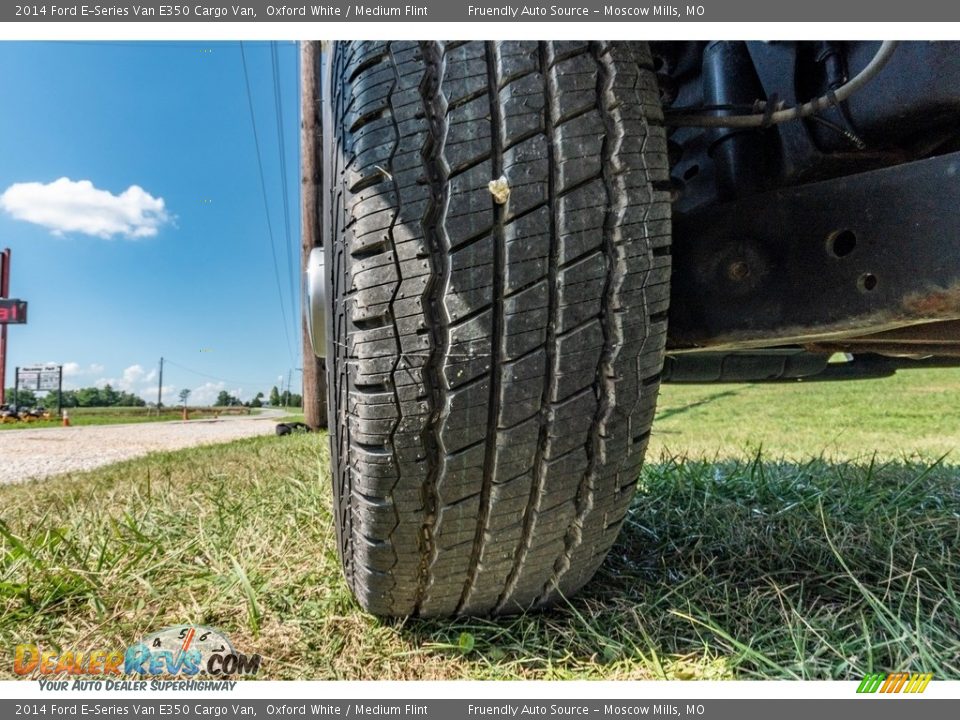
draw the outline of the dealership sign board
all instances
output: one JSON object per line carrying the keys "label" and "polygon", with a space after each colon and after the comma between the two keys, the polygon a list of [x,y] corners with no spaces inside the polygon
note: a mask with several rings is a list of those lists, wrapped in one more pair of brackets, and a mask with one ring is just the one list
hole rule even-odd
{"label": "dealership sign board", "polygon": [[61,378],[61,367],[57,365],[36,365],[38,366],[22,367],[17,368],[17,384],[19,388],[33,390],[58,390]]}
{"label": "dealership sign board", "polygon": [[27,322],[27,302],[18,299],[0,298],[0,324],[23,324]]}

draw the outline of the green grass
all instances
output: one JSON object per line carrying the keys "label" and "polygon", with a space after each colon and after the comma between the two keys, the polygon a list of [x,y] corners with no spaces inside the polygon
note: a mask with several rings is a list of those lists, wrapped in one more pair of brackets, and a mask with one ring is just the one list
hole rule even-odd
{"label": "green grass", "polygon": [[687,455],[751,458],[760,448],[772,456],[799,460],[823,455],[844,460],[855,458],[868,459],[875,453],[882,458],[914,457],[932,459],[960,448],[960,369],[903,370],[888,379],[851,381],[699,385],[666,385],[662,389],[651,448]]}
{"label": "green grass", "polygon": [[[557,609],[502,619],[380,621],[359,610],[341,578],[333,539],[325,436],[267,437],[150,456],[85,473],[0,489],[2,558],[0,566],[0,644],[10,655],[18,641],[64,648],[123,648],[145,632],[190,621],[221,628],[241,650],[264,654],[262,678],[855,678],[869,671],[933,671],[938,678],[960,679],[960,468],[939,450],[956,446],[957,410],[951,406],[960,373],[950,370],[844,385],[666,387],[653,445],[633,508],[611,557],[587,590]],[[11,660],[0,664],[0,674],[10,675]]]}
{"label": "green grass", "polygon": [[[159,416],[154,409],[142,407],[106,407],[102,408],[66,408],[71,425],[79,426],[178,421],[182,420],[182,412],[180,408],[164,408]],[[40,420],[29,422],[0,423],[0,430],[35,429],[49,427],[61,427],[62,421],[52,409],[53,417],[47,421]],[[241,410],[245,413],[254,413],[258,411],[244,408],[239,410],[232,408],[228,410],[217,408],[189,408],[189,419],[200,419],[213,418],[216,412],[238,414]]]}

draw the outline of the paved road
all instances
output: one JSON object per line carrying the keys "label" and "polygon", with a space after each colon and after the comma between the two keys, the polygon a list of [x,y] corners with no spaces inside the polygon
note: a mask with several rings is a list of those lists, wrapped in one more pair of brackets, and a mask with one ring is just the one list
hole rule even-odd
{"label": "paved road", "polygon": [[248,416],[224,416],[215,420],[156,422],[133,424],[14,430],[0,431],[0,484],[8,483],[78,470],[85,470],[158,451],[227,442],[235,439],[273,433],[278,418],[286,414],[281,410],[264,410],[261,414]]}

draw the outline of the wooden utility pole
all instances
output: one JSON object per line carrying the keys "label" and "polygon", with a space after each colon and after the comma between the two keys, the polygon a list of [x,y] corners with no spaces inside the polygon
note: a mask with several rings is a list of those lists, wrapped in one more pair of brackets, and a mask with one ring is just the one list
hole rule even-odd
{"label": "wooden utility pole", "polygon": [[[4,323],[0,325],[0,405],[5,404],[5,381],[7,338],[7,325]],[[9,298],[9,284],[11,251],[8,247],[0,253],[0,298]]]}
{"label": "wooden utility pole", "polygon": [[158,391],[157,409],[158,413],[158,418],[161,414],[162,400],[162,393],[163,369],[164,359],[165,358],[161,357],[159,363]]}
{"label": "wooden utility pole", "polygon": [[[320,90],[321,46],[320,41],[304,41],[300,43],[301,137],[300,148],[301,170],[301,271],[305,270],[311,249],[322,245],[320,214],[322,207],[320,194],[322,177],[322,128],[320,120],[321,104]],[[305,423],[314,428],[327,428],[326,395],[326,362],[315,356],[310,342],[306,318],[307,309],[305,305],[301,320],[302,326],[303,382],[302,389]]]}

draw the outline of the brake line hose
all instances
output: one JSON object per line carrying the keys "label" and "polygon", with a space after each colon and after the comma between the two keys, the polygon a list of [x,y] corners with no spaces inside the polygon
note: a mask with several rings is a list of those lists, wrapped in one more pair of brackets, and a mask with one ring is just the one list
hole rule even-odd
{"label": "brake line hose", "polygon": [[854,77],[831,93],[816,98],[798,106],[770,111],[767,101],[759,101],[755,104],[753,113],[741,115],[723,116],[665,112],[665,123],[670,126],[679,127],[699,127],[748,128],[766,127],[792,120],[807,117],[844,101],[862,88],[876,76],[887,63],[898,45],[897,41],[883,41],[870,62]]}

